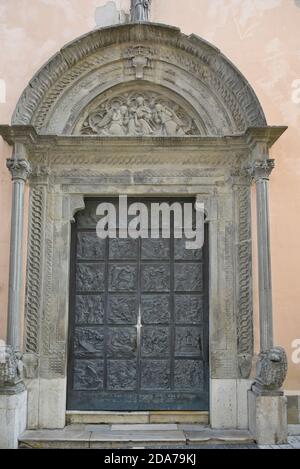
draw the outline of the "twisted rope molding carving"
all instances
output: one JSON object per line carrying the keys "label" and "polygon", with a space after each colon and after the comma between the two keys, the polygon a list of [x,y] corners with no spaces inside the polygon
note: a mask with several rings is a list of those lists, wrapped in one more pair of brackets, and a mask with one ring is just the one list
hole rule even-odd
{"label": "twisted rope molding carving", "polygon": [[251,263],[252,259],[251,238],[251,229],[250,224],[251,220],[250,205],[250,190],[248,186],[243,186],[238,189],[239,203],[239,238],[238,242],[239,270],[239,294],[238,317],[237,321],[238,349],[239,369],[241,377],[246,379],[249,378],[251,372],[253,352],[253,320],[252,297],[252,286]]}
{"label": "twisted rope molding carving", "polygon": [[44,199],[44,189],[42,186],[32,187],[30,203],[30,223],[29,246],[27,272],[27,284],[25,314],[25,352],[39,354],[39,334],[40,318],[41,274],[41,256],[43,221]]}

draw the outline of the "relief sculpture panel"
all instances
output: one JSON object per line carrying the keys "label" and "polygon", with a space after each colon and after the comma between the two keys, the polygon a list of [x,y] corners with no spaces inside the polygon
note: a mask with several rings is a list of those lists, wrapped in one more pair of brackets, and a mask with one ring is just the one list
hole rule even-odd
{"label": "relief sculpture panel", "polygon": [[203,306],[204,308],[203,300],[203,296],[187,295],[175,295],[175,317],[176,323],[180,323],[195,324],[201,323],[203,320]]}
{"label": "relief sculpture panel", "polygon": [[175,264],[175,291],[184,291],[188,292],[201,291],[202,289],[202,264]]}
{"label": "relief sculpture panel", "polygon": [[165,360],[143,360],[142,365],[141,386],[143,390],[166,390],[170,389],[170,365],[169,361]]}
{"label": "relief sculpture panel", "polygon": [[189,390],[200,391],[203,387],[203,366],[202,362],[194,360],[175,360],[175,389],[180,390]]}
{"label": "relief sculpture panel", "polygon": [[87,112],[87,115],[81,127],[80,132],[83,135],[122,136],[174,136],[199,135],[199,130],[196,125],[194,120],[180,105],[158,93],[144,91],[138,92],[134,91],[121,94],[112,98],[107,99],[92,110]]}
{"label": "relief sculpture panel", "polygon": [[170,266],[162,264],[153,264],[149,265],[142,265],[142,288],[144,292],[151,291],[169,291],[170,287]]}
{"label": "relief sculpture panel", "polygon": [[103,259],[105,255],[105,240],[102,240],[97,237],[96,233],[79,233],[77,239],[77,255],[78,259]]}
{"label": "relief sculpture panel", "polygon": [[109,266],[109,291],[135,291],[137,287],[137,265],[129,265],[115,264]]}
{"label": "relief sculpture panel", "polygon": [[75,239],[73,260],[76,280],[73,299],[71,296],[71,316],[70,339],[71,347],[68,398],[68,409],[73,410],[143,411],[150,410],[208,410],[208,359],[206,347],[207,321],[205,306],[206,300],[203,278],[205,258],[201,250],[191,252],[185,249],[185,240],[176,240],[173,232],[171,239],[107,239],[98,243],[89,223],[93,222],[97,204],[95,199],[86,202],[86,216],[81,213]]}
{"label": "relief sculpture panel", "polygon": [[198,356],[202,355],[202,329],[197,327],[176,327],[175,354],[177,356]]}
{"label": "relief sculpture panel", "polygon": [[86,391],[94,390],[98,390],[103,389],[103,380],[104,362],[100,360],[75,360],[74,366],[74,370],[73,389],[78,391],[83,390],[88,390]]}
{"label": "relief sculpture panel", "polygon": [[136,354],[137,346],[137,337],[136,328],[126,328],[117,327],[113,328],[108,328],[108,341],[107,350],[108,356],[113,357],[131,357]]}
{"label": "relief sculpture panel", "polygon": [[86,292],[91,291],[104,291],[104,264],[89,264],[83,263],[85,264],[77,264],[76,282],[78,291]]}
{"label": "relief sculpture panel", "polygon": [[137,377],[137,365],[136,361],[132,360],[108,360],[108,389],[115,391],[120,390],[127,391],[131,391],[136,389]]}
{"label": "relief sculpture panel", "polygon": [[137,297],[132,295],[110,295],[108,301],[108,322],[112,324],[131,324],[135,325],[137,322],[137,314],[138,304]]}
{"label": "relief sculpture panel", "polygon": [[109,239],[109,257],[112,259],[137,259],[138,251],[138,244],[137,240],[131,239],[121,239],[118,238],[114,239]]}
{"label": "relief sculpture panel", "polygon": [[104,349],[104,332],[103,328],[87,327],[75,327],[74,342],[74,353],[76,357],[84,357],[89,354],[98,355],[103,355]]}
{"label": "relief sculpture panel", "polygon": [[82,324],[103,324],[104,312],[104,297],[100,295],[76,295],[75,316],[75,323],[79,325]]}
{"label": "relief sculpture panel", "polygon": [[141,300],[141,306],[142,322],[145,324],[168,324],[170,321],[170,314],[171,316],[170,307],[170,297],[167,295],[142,295]]}
{"label": "relief sculpture panel", "polygon": [[169,328],[153,327],[144,327],[142,333],[142,357],[164,357],[170,355],[170,345]]}

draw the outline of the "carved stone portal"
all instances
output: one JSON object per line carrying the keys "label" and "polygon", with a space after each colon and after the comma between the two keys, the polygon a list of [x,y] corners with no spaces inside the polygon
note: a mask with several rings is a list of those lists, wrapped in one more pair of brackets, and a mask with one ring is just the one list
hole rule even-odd
{"label": "carved stone portal", "polygon": [[122,136],[174,136],[199,135],[200,132],[194,121],[181,106],[160,94],[149,92],[132,92],[122,94],[106,100],[91,112],[87,116],[81,128],[80,134],[85,135]]}

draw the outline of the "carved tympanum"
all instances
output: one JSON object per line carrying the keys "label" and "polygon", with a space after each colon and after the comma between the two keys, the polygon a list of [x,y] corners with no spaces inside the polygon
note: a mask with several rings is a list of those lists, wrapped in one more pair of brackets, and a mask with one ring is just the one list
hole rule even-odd
{"label": "carved tympanum", "polygon": [[200,133],[194,121],[181,106],[157,93],[145,92],[141,93],[135,92],[120,95],[105,101],[89,114],[86,118],[81,129],[81,134],[86,135],[117,136],[175,136],[196,135]]}
{"label": "carved tympanum", "polygon": [[286,378],[287,372],[287,358],[285,350],[281,347],[274,347],[270,349],[265,351],[264,351],[259,354],[256,371],[256,380],[254,384],[254,390],[262,393],[266,393],[279,392]]}

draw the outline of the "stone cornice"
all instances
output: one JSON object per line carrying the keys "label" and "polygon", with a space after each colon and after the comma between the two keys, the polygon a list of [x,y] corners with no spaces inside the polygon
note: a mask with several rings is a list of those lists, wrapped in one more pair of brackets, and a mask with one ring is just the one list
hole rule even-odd
{"label": "stone cornice", "polygon": [[279,138],[285,131],[288,127],[280,126],[273,126],[258,128],[248,128],[245,133],[220,137],[208,136],[166,137],[109,137],[87,136],[70,136],[44,135],[38,134],[33,126],[21,125],[0,125],[0,134],[7,143],[12,146],[16,143],[23,143],[30,152],[42,149],[47,150],[53,148],[53,144],[58,148],[71,150],[74,148],[77,150],[91,149],[121,148],[149,148],[154,147],[158,149],[174,148],[181,149],[186,148],[198,150],[202,149],[208,151],[237,149],[238,150],[251,150],[255,143],[264,142],[269,149]]}

